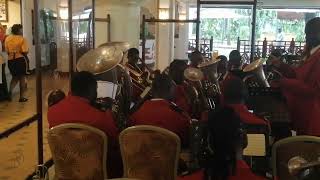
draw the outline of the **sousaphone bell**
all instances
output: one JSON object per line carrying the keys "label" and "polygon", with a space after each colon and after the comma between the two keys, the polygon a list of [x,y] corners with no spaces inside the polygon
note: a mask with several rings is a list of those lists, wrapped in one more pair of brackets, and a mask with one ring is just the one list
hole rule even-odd
{"label": "sousaphone bell", "polygon": [[[263,65],[266,61],[266,60],[262,58],[260,59],[259,59],[246,66],[243,70],[243,72],[247,73],[250,72],[257,76],[259,83],[264,87],[270,87],[270,85],[266,77],[263,69]],[[250,76],[246,76],[243,81],[246,82]]]}

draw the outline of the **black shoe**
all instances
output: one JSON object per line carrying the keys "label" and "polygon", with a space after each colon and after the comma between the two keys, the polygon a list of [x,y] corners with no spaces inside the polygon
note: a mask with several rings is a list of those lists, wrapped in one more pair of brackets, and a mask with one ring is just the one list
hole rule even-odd
{"label": "black shoe", "polygon": [[20,97],[19,102],[27,102],[29,100],[26,98],[21,98]]}

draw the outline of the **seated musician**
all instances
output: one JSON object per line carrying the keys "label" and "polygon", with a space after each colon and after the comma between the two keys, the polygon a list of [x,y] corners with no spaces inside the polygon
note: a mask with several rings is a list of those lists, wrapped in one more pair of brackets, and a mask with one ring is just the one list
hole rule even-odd
{"label": "seated musician", "polygon": [[273,60],[272,64],[280,69],[284,77],[280,79],[279,84],[282,91],[286,98],[291,117],[292,117],[293,125],[294,127],[300,135],[309,135],[320,136],[320,119],[319,121],[320,113],[320,63],[320,17],[312,19],[308,22],[305,29],[306,37],[306,51],[304,60],[301,66],[297,68],[293,68],[286,64],[278,60]]}
{"label": "seated musician", "polygon": [[198,68],[198,65],[202,63],[204,60],[203,56],[200,51],[199,51],[195,50],[197,51],[192,52],[190,56],[190,62],[189,67]]}
{"label": "seated musician", "polygon": [[188,115],[181,109],[176,105],[171,102],[173,96],[174,88],[171,78],[168,75],[162,74],[157,76],[153,82],[152,87],[153,99],[146,101],[140,108],[140,109],[134,112],[130,118],[131,122],[130,125],[151,125],[156,126],[167,129],[177,134],[181,139],[182,144],[187,144],[188,134],[190,119]]}
{"label": "seated musician", "polygon": [[218,79],[219,81],[223,81],[226,78],[227,74],[228,60],[226,56],[222,55],[221,55],[216,58],[221,60],[218,63],[217,72],[218,70]]}
{"label": "seated musician", "polygon": [[264,179],[253,174],[250,168],[243,159],[243,151],[247,146],[248,142],[246,133],[243,127],[241,120],[237,114],[233,109],[226,107],[215,112],[213,118],[209,118],[208,132],[209,130],[209,146],[214,150],[213,157],[210,164],[209,173],[211,179],[224,180],[260,180]]}
{"label": "seated musician", "polygon": [[116,125],[111,111],[102,112],[91,105],[92,102],[96,100],[97,96],[97,82],[93,74],[86,72],[79,72],[74,75],[71,82],[71,93],[66,97],[53,106],[49,107],[47,116],[48,116],[49,127],[51,128],[62,124],[69,123],[79,123],[91,126],[99,129],[106,133],[109,139],[108,142],[109,147],[108,152],[108,163],[112,162],[113,166],[108,166],[108,173],[109,177],[118,177],[122,176],[121,172],[121,160],[117,142],[119,131]]}
{"label": "seated musician", "polygon": [[242,69],[243,64],[241,55],[239,51],[237,50],[232,50],[229,56],[229,62],[228,67],[229,75],[235,76],[242,79],[243,77],[244,79],[245,75]]}
{"label": "seated musician", "polygon": [[239,115],[243,123],[247,124],[248,125],[268,125],[268,123],[264,120],[259,118],[253,114],[249,112],[247,107],[245,104],[246,99],[248,96],[248,92],[247,88],[240,78],[235,78],[233,79],[228,81],[225,86],[224,89],[223,95],[225,106],[230,107]]}
{"label": "seated musician", "polygon": [[186,112],[188,112],[191,116],[192,111],[187,92],[187,85],[185,81],[184,74],[184,72],[187,67],[187,63],[183,61],[179,60],[175,60],[170,64],[169,71],[169,75],[172,79],[175,84],[175,89],[173,102],[176,104]]}

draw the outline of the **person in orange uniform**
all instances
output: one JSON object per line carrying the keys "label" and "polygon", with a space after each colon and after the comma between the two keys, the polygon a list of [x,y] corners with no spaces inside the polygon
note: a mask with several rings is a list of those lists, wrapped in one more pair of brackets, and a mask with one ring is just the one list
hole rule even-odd
{"label": "person in orange uniform", "polygon": [[213,118],[210,118],[208,128],[210,138],[209,139],[209,145],[214,151],[213,157],[210,164],[209,171],[209,176],[211,176],[211,179],[224,180],[263,180],[264,178],[254,175],[251,170],[242,157],[243,155],[243,151],[247,146],[247,136],[240,118],[236,112],[232,108],[226,107],[215,112]]}
{"label": "person in orange uniform", "polygon": [[283,73],[284,77],[279,81],[279,85],[282,91],[286,98],[289,109],[293,123],[293,127],[296,129],[298,134],[303,135],[307,135],[320,136],[320,66],[320,17],[310,20],[306,25],[305,31],[306,35],[306,55],[303,63],[300,67],[296,68],[292,68],[278,60],[274,59],[271,63],[275,66]]}
{"label": "person in orange uniform", "polygon": [[122,168],[121,163],[121,158],[118,143],[118,138],[119,132],[112,114],[111,110],[107,110],[106,112],[101,111],[93,107],[91,104],[97,97],[97,82],[93,74],[86,72],[79,72],[74,75],[71,82],[71,93],[66,97],[60,101],[56,104],[49,107],[47,116],[50,128],[63,124],[68,123],[79,123],[91,126],[99,129],[103,131],[107,135],[109,139],[108,148],[108,163],[112,163],[112,166],[108,166],[108,176],[114,178],[121,177],[122,173],[118,171]]}
{"label": "person in orange uniform", "polygon": [[249,112],[247,106],[245,105],[245,101],[248,96],[248,91],[245,85],[242,81],[242,80],[238,78],[234,78],[234,79],[228,81],[225,85],[223,95],[224,101],[224,105],[231,108],[238,114],[241,119],[243,123],[250,125],[269,125],[266,121],[254,115],[253,113]]}
{"label": "person in orange uniform", "polygon": [[26,82],[27,66],[27,62],[25,58],[25,57],[28,52],[28,45],[26,40],[22,35],[22,25],[18,24],[16,24],[12,26],[12,35],[8,36],[5,40],[5,49],[8,54],[8,66],[10,71],[12,75],[12,79],[10,84],[9,93],[9,98],[11,101],[11,98],[13,90],[19,81],[20,87],[20,95],[19,102],[25,102],[29,100],[25,97],[26,88],[27,86]]}
{"label": "person in orange uniform", "polygon": [[171,79],[168,75],[162,74],[155,77],[152,86],[153,99],[147,101],[135,112],[134,112],[130,118],[131,122],[130,124],[134,126],[135,125],[150,125],[160,127],[169,130],[173,132],[179,136],[183,145],[187,145],[188,134],[190,122],[190,118],[187,113],[186,113],[176,105],[171,102],[172,96],[173,98],[174,88],[173,83]]}

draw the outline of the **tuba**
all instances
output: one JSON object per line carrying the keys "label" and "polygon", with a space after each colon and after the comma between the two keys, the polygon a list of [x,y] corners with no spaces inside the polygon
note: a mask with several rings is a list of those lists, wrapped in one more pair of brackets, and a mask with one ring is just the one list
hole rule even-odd
{"label": "tuba", "polygon": [[[117,85],[117,89],[115,97],[112,101],[111,109],[113,113],[116,118],[117,124],[119,129],[123,129],[127,126],[126,121],[129,111],[131,100],[130,101],[131,93],[131,80],[129,75],[125,68],[120,64],[124,57],[125,52],[129,48],[129,44],[124,42],[112,42],[104,44],[98,48],[91,50],[82,56],[79,60],[77,64],[77,71],[87,71],[93,73],[97,78],[99,80],[111,82]],[[102,99],[98,99],[97,102],[101,103]]]}
{"label": "tuba", "polygon": [[252,77],[256,77],[259,85],[257,86],[270,87],[270,85],[266,77],[264,72],[263,65],[266,61],[265,59],[259,59],[246,66],[243,70],[243,72],[247,73],[251,73],[251,74],[247,76],[242,80],[246,83],[250,82],[249,81]]}
{"label": "tuba", "polygon": [[192,106],[193,114],[201,113],[200,112],[201,110],[206,109],[210,109],[210,103],[208,99],[205,94],[204,89],[202,85],[202,81],[204,77],[204,75],[202,71],[196,68],[194,68],[188,67],[184,72],[184,77],[188,80],[189,84],[187,91],[187,92],[193,100],[192,101]]}
{"label": "tuba", "polygon": [[220,60],[221,59],[214,59],[210,61],[207,61],[199,65],[198,68],[200,68],[204,74],[206,78],[202,81],[202,85],[204,93],[206,96],[207,97],[210,108],[211,109],[215,109],[216,107],[217,102],[221,93],[220,87],[218,79],[219,79],[218,70],[218,64]]}

